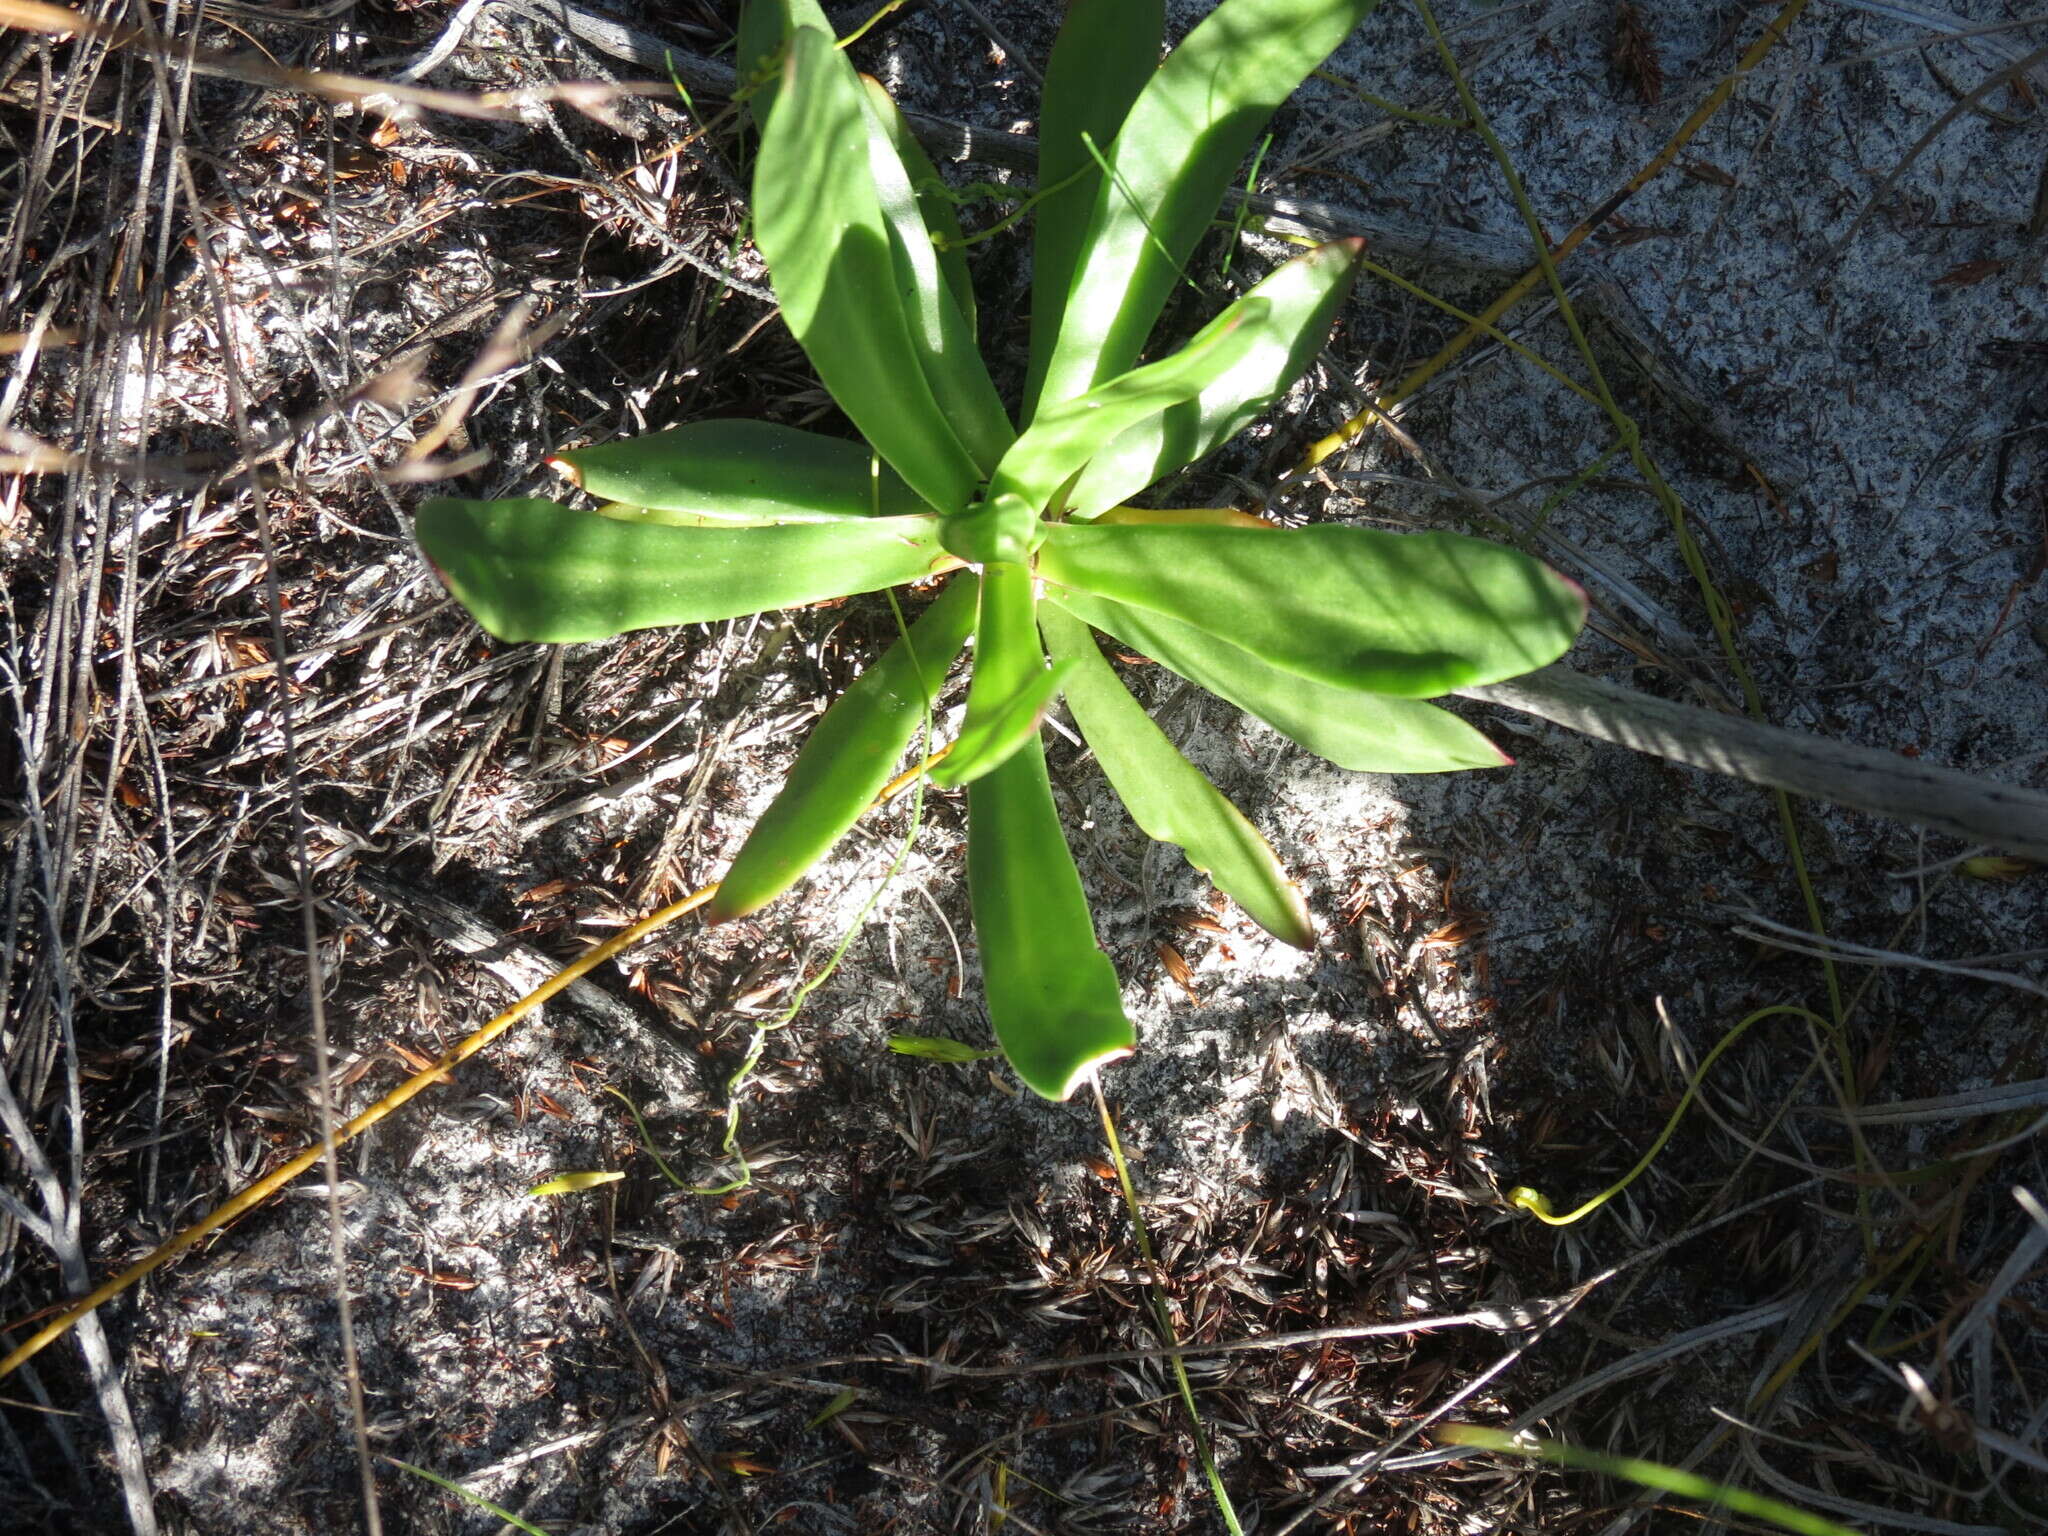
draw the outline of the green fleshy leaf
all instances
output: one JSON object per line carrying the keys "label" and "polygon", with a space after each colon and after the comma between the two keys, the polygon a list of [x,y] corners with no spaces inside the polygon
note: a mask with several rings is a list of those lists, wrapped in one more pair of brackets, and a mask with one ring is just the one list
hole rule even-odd
{"label": "green fleshy leaf", "polygon": [[1048,508],[1056,493],[1117,437],[1194,398],[1227,377],[1257,349],[1270,306],[1264,299],[1247,296],[1230,306],[1178,352],[1162,360],[1120,376],[1076,398],[1046,404],[999,464],[989,486],[990,499],[1013,494],[1038,511]]}
{"label": "green fleshy leaf", "polygon": [[929,389],[953,431],[981,475],[989,474],[1017,436],[975,343],[974,329],[956,300],[901,150],[902,143],[916,144],[898,109],[877,81],[864,81],[869,116],[868,165],[888,229],[898,292],[908,318],[912,343]]}
{"label": "green fleshy leaf", "polygon": [[[1099,1066],[1130,1053],[1136,1033],[1123,1011],[1115,969],[1096,945],[1088,905],[1053,803],[1041,742],[1034,733],[1004,763],[969,786],[969,884],[991,1022],[1008,1060],[1024,1084],[1048,1099],[1065,1100]],[[974,687],[999,700],[1015,696],[1041,662],[1035,641],[1028,647],[998,647],[977,656]],[[1019,566],[995,566],[983,572],[984,604],[992,602],[1004,618],[1021,609],[1028,623],[1032,609],[1031,576]]]}
{"label": "green fleshy leaf", "polygon": [[975,659],[962,731],[945,758],[930,771],[933,781],[947,787],[973,782],[1007,759],[1028,738],[1035,739],[1042,715],[1058,685],[1058,676],[1047,670],[1035,616],[1037,602],[1032,578],[1022,565],[1001,562],[984,568],[975,629]]}
{"label": "green fleshy leaf", "polygon": [[1518,675],[1550,663],[1569,648],[1584,619],[1584,592],[1540,562],[1505,546],[1449,533],[1402,534],[1332,525],[1286,530],[1192,527],[1055,525],[1038,553],[1038,570],[1047,582],[1182,621],[1231,643],[1271,666],[1331,685],[1421,699]]}
{"label": "green fleshy leaf", "polygon": [[977,326],[977,302],[967,261],[965,236],[959,221],[957,207],[937,169],[910,128],[908,121],[879,80],[862,76],[875,115],[913,190],[917,209],[936,255],[942,278],[965,327],[968,344],[973,343]]}
{"label": "green fleshy leaf", "polygon": [[688,526],[743,525],[836,521],[916,514],[931,510],[866,445],[760,420],[706,420],[630,439],[561,453],[556,460],[584,491],[619,506],[603,515]]}
{"label": "green fleshy leaf", "polygon": [[1100,382],[1128,370],[1140,353],[1186,260],[1207,228],[1247,151],[1278,107],[1375,6],[1377,0],[1225,0],[1177,46],[1137,95],[1112,145],[1102,146],[1111,176],[1098,184],[1073,279],[1059,307],[1061,323],[1044,372],[1039,408],[1082,394]]}
{"label": "green fleshy leaf", "polygon": [[687,529],[610,519],[542,500],[479,501],[442,498],[422,503],[416,518],[416,536],[446,585],[487,631],[506,641],[578,642],[605,638],[635,629],[711,621],[810,603],[922,579],[945,557],[938,548],[936,516],[873,518],[838,523],[731,529]]}
{"label": "green fleshy leaf", "polygon": [[1418,700],[1337,688],[1275,669],[1228,642],[1166,617],[1071,591],[1061,591],[1052,598],[1060,607],[1255,717],[1337,766],[1355,771],[1390,773],[1440,772],[1504,766],[1512,761],[1472,726],[1451,712]]}
{"label": "green fleshy leaf", "polygon": [[948,552],[971,564],[1026,563],[1045,537],[1046,525],[1039,515],[1039,509],[1013,493],[1000,493],[941,519],[941,542]]}
{"label": "green fleshy leaf", "polygon": [[917,1058],[953,1064],[968,1064],[1000,1055],[1000,1051],[977,1048],[947,1037],[892,1034],[888,1041],[891,1052]]}
{"label": "green fleshy leaf", "polygon": [[1163,0],[1072,0],[1045,70],[1039,130],[1038,184],[1041,194],[1034,208],[1030,366],[1024,393],[1026,421],[1031,419],[1087,232],[1102,174],[1087,145],[1111,146],[1131,104],[1158,67],[1163,30]]}
{"label": "green fleshy leaf", "polygon": [[837,402],[874,447],[927,503],[946,510],[967,506],[984,474],[957,436],[927,377],[928,349],[913,332],[915,315],[931,294],[904,291],[896,234],[874,177],[870,143],[882,135],[858,78],[826,32],[799,26],[791,36],[779,91],[763,133],[754,184],[754,234],[770,269],[786,323]]}
{"label": "green fleshy leaf", "polygon": [[1123,1012],[1115,969],[1096,945],[1085,894],[1059,824],[1039,739],[1033,736],[1001,766],[969,786],[969,882],[990,1020],[1006,1057],[1024,1084],[1047,1099],[1064,1101],[1101,1066],[1131,1053],[1136,1032]]}
{"label": "green fleshy leaf", "polygon": [[1308,367],[1326,341],[1335,315],[1349,293],[1364,240],[1344,240],[1322,245],[1278,267],[1247,294],[1272,306],[1253,332],[1251,349],[1228,371],[1193,397],[1125,430],[1092,458],[1067,500],[1074,518],[1088,520],[1223,445],[1266,411]]}
{"label": "green fleshy leaf", "polygon": [[745,99],[756,130],[762,130],[772,112],[780,80],[780,65],[786,44],[798,27],[809,27],[832,35],[832,24],[817,0],[744,0],[736,35],[736,56],[740,81],[758,80],[758,85]]}
{"label": "green fleshy leaf", "polygon": [[926,687],[936,693],[972,627],[976,610],[976,580],[965,577],[955,580],[900,638],[835,701],[811,732],[774,801],[758,821],[730,867],[707,911],[708,921],[723,921],[755,911],[785,892],[845,834],[888,783],[926,712]]}
{"label": "green fleshy leaf", "polygon": [[1317,940],[1306,905],[1266,841],[1227,798],[1182,755],[1120,681],[1100,652],[1088,626],[1051,604],[1041,606],[1038,618],[1051,653],[1072,671],[1065,684],[1066,703],[1112,785],[1140,828],[1155,839],[1179,845],[1195,868],[1203,871],[1262,927],[1282,941],[1309,950]]}
{"label": "green fleshy leaf", "polygon": [[1039,672],[1017,693],[977,717],[970,717],[948,754],[929,771],[933,782],[948,788],[969,784],[996,768],[1039,731],[1041,721],[1054,696],[1059,693],[1072,667],[1062,662]]}
{"label": "green fleshy leaf", "polygon": [[[937,173],[883,86],[857,74],[836,52],[828,67],[837,91],[842,80],[859,82],[869,186],[839,188],[841,201],[872,199],[886,229],[895,280],[886,291],[898,297],[922,375],[951,431],[984,477],[1016,434],[975,345],[975,303],[956,212]],[[814,0],[752,0],[743,15],[738,39],[742,73],[758,73],[805,29],[830,34],[830,25]],[[763,150],[766,155],[778,90],[764,87],[749,102],[758,126],[765,124]],[[766,235],[758,236],[781,295],[785,277]],[[844,409],[851,404],[814,352],[813,361]],[[756,172],[757,225],[768,171],[764,164]],[[810,183],[784,188],[785,197],[809,198]],[[835,174],[861,179],[848,158]],[[831,167],[821,159],[812,172]]]}
{"label": "green fleshy leaf", "polygon": [[565,1173],[532,1186],[525,1193],[530,1197],[542,1197],[581,1192],[623,1180],[625,1176],[621,1170]]}

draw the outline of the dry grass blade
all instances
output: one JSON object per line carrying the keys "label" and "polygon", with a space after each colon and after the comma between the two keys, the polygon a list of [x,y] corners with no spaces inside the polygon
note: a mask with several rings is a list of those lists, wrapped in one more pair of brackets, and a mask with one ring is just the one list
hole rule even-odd
{"label": "dry grass blade", "polygon": [[[9,543],[45,529],[65,557],[43,568],[12,560],[0,594],[5,620],[1,736],[10,813],[0,953],[0,1003],[8,1023],[0,1044],[0,1112],[7,1172],[27,1187],[40,1209],[14,1199],[0,1222],[0,1277],[49,1265],[59,1294],[77,1294],[89,1285],[94,1233],[85,1215],[92,1195],[85,1085],[95,1000],[81,958],[91,940],[112,801],[78,750],[110,703],[121,726],[130,724],[134,676],[125,666],[110,696],[102,693],[95,662],[106,620],[132,625],[140,582],[110,550],[110,489],[60,485],[56,497],[22,504],[20,479],[11,479],[6,500]],[[35,371],[52,363],[52,333],[85,334],[83,326],[49,324],[76,316],[62,284],[80,282],[110,294],[102,324],[134,334],[137,302],[108,282],[116,252],[110,243],[81,272],[73,259],[62,264],[57,283],[24,315],[17,290],[8,294],[12,323],[27,321],[25,342],[14,350],[0,415],[16,470],[70,461],[12,423],[26,413],[42,418]],[[111,1456],[125,1523],[139,1534],[158,1530],[146,1452],[124,1363],[97,1319],[78,1335],[84,1382]],[[12,289],[24,264],[24,233],[50,207],[63,207],[58,148],[68,128],[56,114],[36,117],[27,135],[11,134],[18,152],[5,242],[0,247],[0,284]],[[82,1475],[88,1453],[61,1424],[37,1430],[30,1419],[29,1443],[49,1432],[62,1457],[43,1466],[14,1434],[6,1440],[15,1472],[33,1492],[6,1502],[24,1525],[52,1516],[61,1505],[54,1486],[61,1461]],[[78,398],[66,428],[80,440],[102,444],[138,426],[135,416],[95,389]],[[109,63],[103,50],[85,45],[62,82],[76,101]],[[167,227],[145,216],[126,229],[118,257],[135,261]],[[63,1365],[26,1384],[39,1402],[54,1408],[50,1388],[65,1392]],[[161,172],[161,160],[147,157],[128,171],[145,179]],[[164,102],[151,102],[151,127],[161,126]],[[145,738],[136,767],[154,755]]]}
{"label": "dry grass blade", "polygon": [[[560,330],[568,316],[562,315],[533,335],[526,334],[533,307],[532,300],[522,298],[507,309],[491,336],[468,367],[434,425],[406,450],[401,466],[386,473],[393,481],[448,477],[446,471],[435,472],[425,463],[455,435],[474,405],[485,383],[516,363],[529,358],[553,334]],[[482,465],[466,462],[459,472],[467,472]]]}
{"label": "dry grass blade", "polygon": [[1745,912],[1735,933],[1760,943],[1795,952],[1873,966],[1919,969],[1946,975],[1964,977],[2008,987],[2048,1000],[2048,985],[2019,973],[1961,962],[1945,961],[1900,951],[1883,949],[1833,937],[1819,937],[1785,926],[1759,914]]}
{"label": "dry grass blade", "polygon": [[[1923,1098],[1860,1106],[1853,1111],[1853,1118],[1866,1125],[1905,1124],[1969,1118],[2048,1106],[2048,1079],[1999,1086]],[[1813,1111],[1830,1117],[1847,1118],[1839,1108],[1825,1105]]]}
{"label": "dry grass blade", "polygon": [[[297,712],[290,694],[280,566],[281,555],[268,502],[253,473],[244,476],[255,516],[265,608],[280,699],[277,717],[290,829],[290,864],[299,914],[321,1151],[327,1175],[325,1194],[333,1294],[336,1305],[342,1369],[360,1485],[361,1515],[368,1536],[381,1536],[382,1522],[349,1278],[349,1255],[341,1208],[336,1109],[320,922],[313,882],[311,834],[297,727]],[[173,126],[172,169],[194,220],[203,219],[201,199],[192,172],[181,110]],[[198,248],[216,323],[224,333],[230,328],[227,285],[212,244],[202,236]],[[231,359],[223,374],[232,419],[240,442],[253,442],[247,387],[238,363]],[[162,40],[146,21],[141,33],[150,39],[159,93],[168,100],[173,94]]]}
{"label": "dry grass blade", "polygon": [[2048,1214],[2037,1195],[2023,1187],[2016,1187],[2011,1194],[2031,1222],[2018,1243],[1944,1343],[1943,1355],[1953,1354],[1972,1346],[2002,1304],[2048,1252]]}
{"label": "dry grass blade", "polygon": [[[334,71],[288,68],[257,54],[223,54],[192,48],[182,50],[177,63],[199,75],[266,85],[352,105],[382,106],[396,112],[430,111],[483,119],[516,119],[524,108],[557,99],[593,112],[601,110],[606,99],[636,88],[567,83],[547,91],[473,94],[432,90]],[[90,37],[112,48],[151,47],[158,39],[153,29],[143,26],[120,26],[38,0],[0,0],[0,26],[59,38]],[[638,90],[672,93],[673,87],[644,86]]]}

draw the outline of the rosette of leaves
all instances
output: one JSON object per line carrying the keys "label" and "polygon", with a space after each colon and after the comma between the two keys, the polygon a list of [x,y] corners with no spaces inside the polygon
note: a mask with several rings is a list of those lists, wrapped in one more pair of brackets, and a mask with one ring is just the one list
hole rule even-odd
{"label": "rosette of leaves", "polygon": [[1401,774],[1496,766],[1508,760],[1470,725],[1426,700],[1547,665],[1572,644],[1585,610],[1578,588],[1520,552],[1469,537],[1320,526],[1284,530],[1230,509],[1141,510],[1130,499],[1224,443],[1277,401],[1323,345],[1355,274],[1357,242],[1327,243],[1275,269],[1177,350],[1143,361],[1155,324],[1256,136],[1280,104],[1373,7],[1374,0],[1225,0],[1161,61],[1162,0],[1074,0],[1045,74],[1027,384],[1014,417],[976,349],[976,310],[954,206],[894,104],[842,54],[817,0],[751,0],[740,26],[741,69],[759,134],[753,225],[787,324],[865,444],[759,422],[711,421],[562,455],[572,479],[607,504],[592,513],[545,500],[430,500],[418,512],[418,539],[450,588],[485,628],[505,640],[589,641],[644,627],[713,621],[960,573],[822,718],[718,889],[712,916],[736,918],[783,894],[844,833],[900,766],[938,682],[971,637],[974,660],[962,728],[931,778],[967,788],[971,901],[991,1021],[1004,1054],[1028,1087],[1057,1100],[1135,1044],[1113,967],[1100,948],[1050,790],[1038,724],[1059,694],[1139,827],[1177,845],[1258,923],[1291,945],[1315,942],[1304,903],[1262,837],[1157,728],[1098,649],[1097,631],[1157,661],[1344,768]]}

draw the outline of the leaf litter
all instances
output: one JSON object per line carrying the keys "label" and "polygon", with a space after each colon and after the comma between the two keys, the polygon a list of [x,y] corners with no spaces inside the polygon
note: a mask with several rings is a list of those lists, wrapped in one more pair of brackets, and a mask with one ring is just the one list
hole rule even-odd
{"label": "leaf litter", "polygon": [[[307,1009],[275,678],[250,499],[268,497],[340,1095],[357,1108],[510,996],[446,924],[559,958],[717,870],[771,795],[815,707],[878,651],[894,621],[867,603],[556,651],[491,646],[447,608],[405,539],[407,447],[429,436],[479,496],[531,491],[561,447],[716,414],[830,426],[829,404],[760,302],[726,137],[666,103],[622,99],[609,126],[558,105],[516,123],[384,115],[206,76],[181,127],[143,62],[81,40],[17,53],[0,125],[24,152],[9,191],[4,330],[20,337],[0,426],[93,463],[7,496],[8,1080],[54,1185],[9,1128],[0,1310],[18,1319],[71,1284],[37,1227],[73,1201],[90,1275],[115,1270],[314,1135]],[[1576,1204],[1631,1166],[1716,1040],[1762,1005],[1827,1006],[1817,961],[1773,941],[1805,926],[1763,795],[1494,714],[1515,770],[1399,781],[1335,773],[1154,669],[1131,672],[1164,725],[1274,839],[1325,932],[1308,958],[1267,941],[1125,823],[1092,765],[1055,743],[1055,780],[1144,1044],[1108,1081],[1186,1343],[1524,1309],[1648,1253],[1545,1328],[1382,1334],[1188,1362],[1228,1483],[1262,1528],[1625,1527],[1633,1491],[1558,1471],[1453,1462],[1420,1426],[1439,1412],[1695,1469],[1845,1519],[1985,1530],[2043,1505],[2039,1238],[2038,1017],[1998,972],[2040,978],[2038,877],[1958,878],[1953,846],[1845,812],[1799,811],[1851,1012],[1846,1046],[1769,1023],[1722,1059],[1661,1159],[1594,1219],[1553,1233],[1507,1208],[1517,1183]],[[609,978],[603,1017],[563,1003],[344,1155],[339,1195],[372,1445],[552,1529],[857,1528],[1203,1530],[1213,1522],[1145,1315],[1145,1273],[1085,1111],[1035,1105],[990,1068],[892,1055],[892,1034],[987,1040],[962,973],[961,811],[935,795],[907,866],[832,979],[767,1050],[746,1104],[751,1188],[711,1201],[661,1184],[608,1086],[628,1093],[672,1165],[707,1178],[745,1018],[820,965],[897,851],[901,813],[865,826],[806,893],[739,923],[666,935]],[[1694,147],[1723,177],[1658,182],[1629,213],[1651,236],[1574,259],[1627,292],[1647,369],[1602,357],[1688,510],[1778,720],[2038,785],[2043,457],[2027,372],[1988,363],[2043,341],[2038,265],[2022,241],[2048,136],[2017,89],[1957,116],[1823,266],[1883,178],[1998,61],[1872,7],[1818,6]],[[0,1508],[25,1527],[290,1532],[360,1521],[321,1199],[273,1204],[106,1312],[100,1356],[65,1343],[12,1382],[8,1409]],[[1536,517],[1542,551],[1593,585],[1606,625],[1574,663],[1682,698],[1724,693],[1699,599],[1640,484],[1611,469],[1546,505],[1605,446],[1605,423],[1506,357],[1480,356],[1278,508],[1286,516],[1445,527],[1473,502]],[[1613,8],[1557,4],[1445,11],[1451,41],[1552,229],[1567,227],[1652,154],[1752,34],[1711,11],[1640,2],[1664,100],[1615,82]],[[1517,215],[1470,140],[1320,80],[1301,93],[1262,163],[1263,190],[1395,212],[1415,229],[1517,237]],[[1050,26],[1034,6],[929,4],[883,21],[861,59],[914,107],[1000,134],[1026,124]],[[1175,499],[1215,503],[1272,486],[1304,446],[1451,334],[1439,313],[1366,281],[1327,357],[1282,413]],[[639,72],[514,5],[471,10],[433,83],[469,91]],[[426,52],[456,10],[368,11],[331,30],[239,19],[290,63],[385,74]],[[1456,109],[1422,28],[1387,5],[1330,72],[1403,108]],[[478,1510],[393,1473],[379,1494],[394,1529],[490,1529]],[[725,35],[710,7],[633,20],[696,57]],[[471,376],[521,299],[552,335]],[[1473,308],[1501,281],[1439,263],[1403,270]],[[628,1171],[615,1186],[541,1201],[525,1192],[564,1169]],[[1025,291],[1014,244],[977,246],[980,282]],[[185,143],[201,207],[161,192],[169,140]],[[1658,1253],[1713,1213],[1763,1202],[1733,1223]],[[1553,361],[1571,354],[1554,320],[1523,333]],[[397,902],[389,881],[429,891],[459,917]],[[250,401],[250,440],[234,427],[229,369]],[[1231,271],[1285,250],[1254,231]]]}

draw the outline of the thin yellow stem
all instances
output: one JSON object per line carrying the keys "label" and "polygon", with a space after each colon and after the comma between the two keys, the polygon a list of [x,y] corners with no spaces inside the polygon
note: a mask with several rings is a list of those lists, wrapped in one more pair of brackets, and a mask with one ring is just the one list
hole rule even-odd
{"label": "thin yellow stem", "polygon": [[1793,1004],[1774,1004],[1758,1010],[1741,1021],[1711,1049],[1689,1081],[1682,1097],[1661,1131],[1641,1158],[1620,1180],[1567,1214],[1557,1214],[1543,1193],[1524,1185],[1510,1191],[1509,1202],[1549,1225],[1562,1227],[1578,1222],[1624,1191],[1652,1165],[1677,1129],[1715,1063],[1754,1024],[1773,1017],[1791,1016],[1822,1023],[1809,1009]]}
{"label": "thin yellow stem", "polygon": [[[715,881],[660,909],[586,952],[378,1101],[336,1129],[333,1136],[315,1143],[229,1198],[201,1220],[180,1231],[143,1258],[70,1305],[0,1361],[0,1380],[68,1332],[80,1319],[275,1194],[318,1163],[331,1149],[335,1151],[403,1106],[454,1067],[469,1059],[592,969],[713,899],[719,887]],[[884,788],[874,803],[879,808],[920,779],[951,745],[923,759]]]}
{"label": "thin yellow stem", "polygon": [[843,50],[857,42],[872,28],[891,14],[903,8],[909,0],[890,0],[887,4],[879,7],[853,30],[836,42],[836,47]]}
{"label": "thin yellow stem", "polygon": [[719,887],[714,883],[662,908],[585,953],[367,1109],[337,1128],[332,1137],[322,1139],[236,1193],[205,1217],[171,1237],[151,1253],[67,1307],[0,1362],[0,1380],[69,1331],[82,1318],[230,1222],[270,1198],[318,1162],[413,1099],[457,1065],[469,1059],[557,994],[600,964],[710,900]]}

